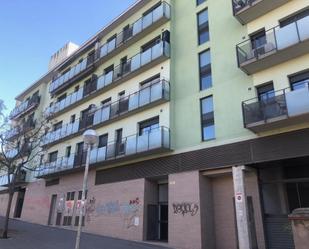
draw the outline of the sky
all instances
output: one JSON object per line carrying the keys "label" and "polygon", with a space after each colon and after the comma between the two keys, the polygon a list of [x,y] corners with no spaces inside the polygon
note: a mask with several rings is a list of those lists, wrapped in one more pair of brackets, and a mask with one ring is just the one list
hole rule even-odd
{"label": "sky", "polygon": [[0,0],[0,99],[2,99],[7,107],[6,114],[15,107],[15,97],[47,72],[50,56],[70,41],[80,45],[133,4],[137,0]]}

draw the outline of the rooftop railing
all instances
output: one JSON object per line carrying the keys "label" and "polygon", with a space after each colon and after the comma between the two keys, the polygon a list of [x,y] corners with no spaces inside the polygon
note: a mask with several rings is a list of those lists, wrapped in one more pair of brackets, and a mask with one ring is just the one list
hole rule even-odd
{"label": "rooftop railing", "polygon": [[[137,134],[129,136],[124,138],[118,142],[110,142],[104,146],[97,148],[91,149],[90,160],[90,164],[95,165],[93,164],[107,162],[119,160],[126,160],[131,157],[162,150],[170,150],[170,132],[168,128],[164,127],[160,127],[143,134]],[[39,168],[37,173],[37,177],[40,177],[65,171],[74,169],[75,168],[83,167],[85,165],[87,152],[80,154],[73,154],[68,157],[62,157],[53,162],[46,162],[42,164]]]}
{"label": "rooftop railing", "polygon": [[308,83],[303,87],[292,91],[290,88],[288,88],[276,91],[272,93],[259,98],[257,97],[243,102],[242,104],[244,120],[244,126],[247,127],[262,125],[276,121],[279,121],[305,114],[309,114],[309,90]]}
{"label": "rooftop railing", "polygon": [[30,99],[23,102],[12,110],[9,117],[12,119],[17,117],[20,116],[33,108],[34,108],[39,105],[40,101],[40,96],[34,95],[36,96],[32,96]]}
{"label": "rooftop railing", "polygon": [[91,126],[98,126],[102,125],[107,122],[119,117],[124,116],[129,113],[161,100],[169,100],[169,95],[170,91],[168,82],[164,80],[154,83],[147,87],[142,88],[141,90],[130,95],[120,99],[113,103],[97,108],[95,112],[90,114],[83,119],[79,119],[72,123],[64,125],[63,127],[55,131],[46,134],[43,140],[43,146],[52,143],[56,142],[64,138],[80,132]]}
{"label": "rooftop railing", "polygon": [[[256,42],[249,39],[237,45],[237,49],[238,63],[240,67],[242,67],[250,63],[255,62],[268,56],[277,53],[290,47],[305,41],[309,39],[309,15],[297,21],[287,25],[283,27],[278,26],[271,29],[265,32],[265,35],[263,44],[259,45]],[[263,40],[261,37],[260,40]],[[292,54],[289,56],[293,56]]]}
{"label": "rooftop railing", "polygon": [[98,77],[92,84],[91,88],[83,87],[77,91],[69,95],[64,99],[59,102],[57,102],[53,105],[45,110],[45,116],[49,117],[73,105],[78,102],[82,101],[85,97],[112,86],[112,85],[117,83],[121,79],[125,77],[131,73],[136,71],[146,65],[163,56],[169,57],[170,47],[168,42],[161,41],[152,47],[148,49],[143,52],[139,53],[131,58],[125,63],[121,64],[117,66],[111,71]]}

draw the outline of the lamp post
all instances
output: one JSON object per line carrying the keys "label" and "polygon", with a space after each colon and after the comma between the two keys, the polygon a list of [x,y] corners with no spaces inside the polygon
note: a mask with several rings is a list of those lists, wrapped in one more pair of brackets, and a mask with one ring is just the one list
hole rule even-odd
{"label": "lamp post", "polygon": [[78,228],[77,232],[75,249],[79,249],[80,247],[80,242],[81,232],[83,213],[84,208],[85,210],[85,205],[86,201],[85,194],[86,193],[88,176],[90,159],[90,154],[92,146],[96,144],[97,142],[97,135],[95,131],[93,130],[86,130],[83,134],[83,139],[85,146],[86,144],[87,151],[87,155],[85,168],[83,181],[82,196],[80,207],[79,220]]}

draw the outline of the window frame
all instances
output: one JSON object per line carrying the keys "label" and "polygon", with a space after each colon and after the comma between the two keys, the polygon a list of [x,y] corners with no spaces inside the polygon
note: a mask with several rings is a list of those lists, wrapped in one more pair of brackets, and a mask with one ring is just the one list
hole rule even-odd
{"label": "window frame", "polygon": [[[214,101],[213,95],[209,95],[200,99],[200,122],[201,128],[202,140],[203,142],[208,141],[210,141],[216,139],[215,126],[214,106]],[[212,98],[212,102],[213,110],[212,112],[208,112],[208,113],[212,113],[212,119],[213,121],[212,126],[214,126],[214,136],[212,138],[208,138],[206,139],[204,135],[204,127],[208,127],[206,126],[204,126],[204,122],[203,117],[204,113],[203,112],[203,100],[207,99],[208,98]],[[206,112],[205,114],[207,114]]]}
{"label": "window frame", "polygon": [[[212,88],[213,84],[212,77],[211,58],[211,50],[209,49],[207,49],[202,51],[198,54],[199,70],[199,87],[200,91],[203,91]],[[206,53],[209,52],[210,62],[210,63],[202,67],[201,64],[201,55],[204,53]],[[203,88],[202,79],[205,76],[210,76],[211,78],[210,86],[209,87]],[[205,71],[207,72],[204,72]]]}
{"label": "window frame", "polygon": [[[197,25],[198,41],[198,45],[200,46],[210,41],[210,37],[209,24],[209,15],[208,8],[206,8],[200,11],[196,14],[197,21]],[[199,19],[200,15],[204,12],[207,12],[207,22],[200,24]],[[203,33],[207,28],[208,32],[208,40],[201,42],[200,36],[201,38],[201,33]]]}

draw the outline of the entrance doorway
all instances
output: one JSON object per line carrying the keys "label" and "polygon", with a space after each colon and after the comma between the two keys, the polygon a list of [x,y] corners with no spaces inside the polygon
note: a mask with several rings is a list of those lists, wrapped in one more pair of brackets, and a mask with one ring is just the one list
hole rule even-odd
{"label": "entrance doorway", "polygon": [[309,208],[309,173],[308,160],[295,159],[293,160],[288,160],[277,163],[280,165],[259,169],[261,188],[264,210],[264,221],[268,247],[270,249],[294,249],[293,233],[290,221],[288,219],[288,215],[293,212],[294,209],[301,208]]}
{"label": "entrance doorway", "polygon": [[147,205],[147,240],[168,242],[168,183],[152,182],[152,193],[154,193],[153,198],[153,203]]}
{"label": "entrance doorway", "polygon": [[22,189],[18,191],[17,199],[16,201],[16,205],[14,213],[14,218],[20,218],[22,213],[23,206],[25,193],[26,189]]}
{"label": "entrance doorway", "polygon": [[53,225],[54,218],[55,214],[55,210],[56,206],[57,195],[52,195],[51,201],[49,214],[48,221],[48,225]]}

